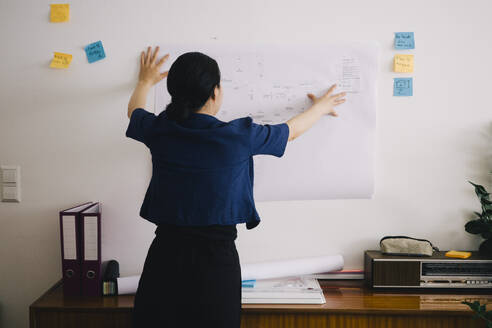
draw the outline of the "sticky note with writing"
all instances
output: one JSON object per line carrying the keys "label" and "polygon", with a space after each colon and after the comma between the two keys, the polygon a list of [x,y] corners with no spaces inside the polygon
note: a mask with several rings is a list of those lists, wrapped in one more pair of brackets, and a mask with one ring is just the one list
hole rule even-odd
{"label": "sticky note with writing", "polygon": [[401,72],[406,73],[413,72],[414,64],[414,56],[412,55],[408,55],[396,54],[394,58],[394,72]]}
{"label": "sticky note with writing", "polygon": [[50,65],[51,68],[60,68],[64,69],[69,67],[72,60],[72,56],[71,54],[67,54],[56,52],[55,51],[54,56],[54,57]]}
{"label": "sticky note with writing", "polygon": [[395,41],[394,45],[395,49],[415,49],[414,32],[396,32],[395,35]]}
{"label": "sticky note with writing", "polygon": [[394,78],[394,89],[393,96],[413,96],[413,79],[411,78]]}
{"label": "sticky note with writing", "polygon": [[69,4],[51,4],[50,7],[50,22],[68,22],[69,20]]}
{"label": "sticky note with writing", "polygon": [[88,62],[91,63],[102,59],[106,57],[104,49],[101,41],[97,41],[88,45],[84,48],[87,56]]}

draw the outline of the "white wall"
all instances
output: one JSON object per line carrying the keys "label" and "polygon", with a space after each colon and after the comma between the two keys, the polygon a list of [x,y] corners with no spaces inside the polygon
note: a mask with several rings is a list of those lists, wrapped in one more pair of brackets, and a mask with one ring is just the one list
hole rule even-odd
{"label": "white wall", "polygon": [[[28,327],[28,305],[61,277],[58,210],[86,200],[97,200],[103,203],[103,259],[119,259],[122,275],[139,274],[154,233],[154,225],[138,217],[138,211],[151,174],[150,157],[146,147],[123,136],[127,126],[126,105],[136,78],[139,52],[147,45],[183,42],[211,42],[251,44],[257,42],[287,43],[377,40],[382,48],[377,134],[376,193],[373,200],[347,200],[257,203],[262,223],[251,232],[240,226],[237,244],[242,262],[342,253],[346,260],[346,268],[361,268],[363,250],[378,248],[378,239],[387,234],[404,234],[429,239],[443,249],[475,249],[480,239],[464,232],[463,225],[478,205],[467,178],[491,186],[487,172],[491,170],[492,112],[490,100],[492,44],[490,40],[492,3],[488,1],[396,1],[392,0],[300,1],[218,1],[172,1],[88,0],[71,2],[71,22],[63,24],[48,23],[49,1],[1,0],[0,5],[0,39],[2,46],[0,65],[0,165],[15,164],[22,167],[22,203],[16,204],[0,203],[0,327]],[[394,31],[414,31],[416,36],[414,87],[414,98],[392,98],[392,78],[397,76],[391,69],[393,35]],[[88,65],[82,47],[96,40],[103,40],[107,59]],[[61,71],[48,68],[54,50],[75,55],[70,69]]]}

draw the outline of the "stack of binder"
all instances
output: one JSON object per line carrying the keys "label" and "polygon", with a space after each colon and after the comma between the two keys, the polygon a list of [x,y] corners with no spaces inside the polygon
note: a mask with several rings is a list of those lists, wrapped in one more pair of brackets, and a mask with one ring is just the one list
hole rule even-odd
{"label": "stack of binder", "polygon": [[301,277],[292,277],[276,279],[267,279],[243,281],[242,288],[242,304],[322,304],[326,303],[323,292],[318,282],[315,278]]}
{"label": "stack of binder", "polygon": [[87,296],[102,296],[101,263],[101,204],[97,202],[88,202],[59,212],[60,222],[60,232],[62,263],[63,287],[64,296],[70,297]]}

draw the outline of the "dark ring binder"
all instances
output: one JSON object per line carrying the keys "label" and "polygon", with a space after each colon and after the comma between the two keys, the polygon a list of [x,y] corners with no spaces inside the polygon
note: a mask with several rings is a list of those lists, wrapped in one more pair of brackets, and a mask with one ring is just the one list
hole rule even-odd
{"label": "dark ring binder", "polygon": [[59,212],[60,237],[61,247],[63,290],[64,297],[78,297],[82,294],[81,287],[82,270],[81,243],[81,213],[94,204],[92,202],[88,202]]}
{"label": "dark ring binder", "polygon": [[101,217],[102,207],[101,203],[97,202],[92,206],[88,208],[81,213],[81,269],[82,267],[81,284],[82,296],[87,297],[97,297],[102,296],[101,252]]}

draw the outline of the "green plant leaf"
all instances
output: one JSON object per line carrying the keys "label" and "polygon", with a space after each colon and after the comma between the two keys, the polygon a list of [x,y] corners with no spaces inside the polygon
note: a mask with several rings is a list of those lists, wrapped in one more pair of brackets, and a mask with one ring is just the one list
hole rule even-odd
{"label": "green plant leaf", "polygon": [[479,218],[481,219],[482,217],[482,213],[481,213],[474,211],[474,215],[475,213],[478,217]]}
{"label": "green plant leaf", "polygon": [[480,302],[479,301],[475,301],[472,303],[468,302],[464,303],[467,304],[471,309],[475,311],[479,311],[480,306]]}
{"label": "green plant leaf", "polygon": [[473,317],[474,319],[479,318],[484,320],[486,324],[486,326],[492,328],[492,319],[491,321],[492,315],[492,311],[486,311],[486,304],[485,302],[482,306],[479,301],[475,301],[472,303],[465,301],[460,302],[463,304],[467,304],[474,313]]}
{"label": "green plant leaf", "polygon": [[474,182],[468,181],[471,184],[475,187],[475,192],[478,197],[481,198],[489,199],[489,195],[490,195],[482,185],[478,185],[473,183]]}
{"label": "green plant leaf", "polygon": [[488,231],[488,227],[481,218],[476,220],[473,220],[466,223],[465,226],[465,230],[469,233],[474,234],[478,234],[483,232]]}
{"label": "green plant leaf", "polygon": [[481,235],[484,239],[491,239],[492,237],[492,231],[488,230],[490,231],[482,232]]}
{"label": "green plant leaf", "polygon": [[488,193],[482,194],[483,195],[479,198],[482,199],[489,200],[490,198],[490,193],[486,192]]}
{"label": "green plant leaf", "polygon": [[[492,201],[488,199],[485,198],[481,198],[481,203],[485,205],[492,206]],[[489,193],[488,195],[490,195]]]}
{"label": "green plant leaf", "polygon": [[489,200],[484,198],[481,198],[480,200],[481,202],[482,212],[491,211],[492,213],[492,201]]}
{"label": "green plant leaf", "polygon": [[480,244],[479,250],[480,254],[488,255],[492,255],[492,239],[488,239],[486,240]]}

